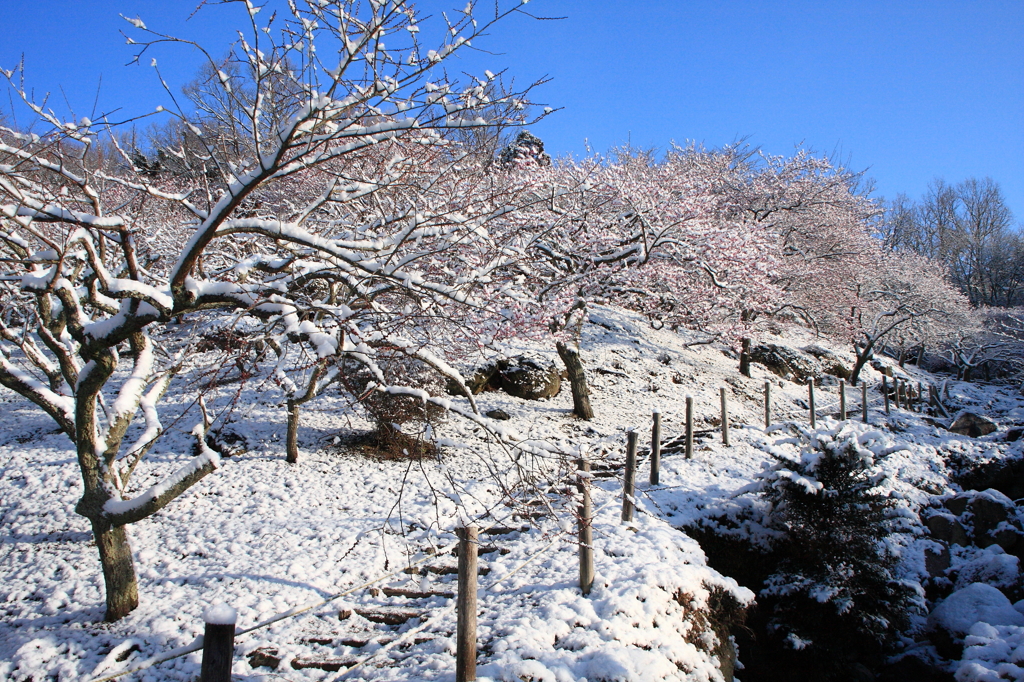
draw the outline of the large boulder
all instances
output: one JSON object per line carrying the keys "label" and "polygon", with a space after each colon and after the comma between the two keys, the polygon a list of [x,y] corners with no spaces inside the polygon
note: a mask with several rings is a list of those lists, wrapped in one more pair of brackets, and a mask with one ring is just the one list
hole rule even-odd
{"label": "large boulder", "polygon": [[949,427],[948,430],[952,432],[976,438],[993,433],[998,428],[995,422],[988,418],[972,412],[965,411],[960,413]]}
{"label": "large boulder", "polygon": [[817,345],[810,345],[802,350],[817,359],[824,373],[846,380],[850,378],[852,371],[845,361],[837,354],[830,350]]}
{"label": "large boulder", "polygon": [[979,622],[984,622],[994,626],[1024,626],[1024,615],[1015,610],[1009,599],[996,588],[986,584],[975,582],[955,592],[938,604],[928,617],[928,625],[934,630],[945,632],[953,639],[962,641],[972,626]]}
{"label": "large boulder", "polygon": [[957,518],[950,514],[940,513],[935,513],[925,519],[925,524],[933,538],[949,544],[964,546],[970,544],[966,530]]}
{"label": "large boulder", "polygon": [[989,489],[978,493],[971,499],[966,508],[972,515],[971,520],[975,539],[978,540],[995,530],[998,526],[1015,516],[1015,506],[1012,500],[997,490]]}
{"label": "large boulder", "polygon": [[872,368],[890,378],[894,377],[894,372],[892,364],[888,359],[878,358],[872,358],[869,363]]}
{"label": "large boulder", "polygon": [[561,375],[555,365],[541,362],[531,358],[521,356],[511,360],[499,362],[498,372],[501,388],[512,396],[528,400],[537,400],[553,397],[559,393],[561,385]]}
{"label": "large boulder", "polygon": [[[553,364],[525,356],[519,356],[514,358],[498,360],[475,370],[466,376],[466,386],[475,395],[487,390],[503,390],[513,396],[528,400],[537,400],[552,397],[559,393],[561,385],[561,374]],[[449,380],[447,390],[448,394],[459,396],[463,395],[462,391],[455,381]]]}
{"label": "large boulder", "polygon": [[750,360],[763,366],[768,370],[783,378],[800,382],[817,379],[822,373],[821,365],[814,357],[797,349],[775,344],[760,344],[753,347],[750,352]]}

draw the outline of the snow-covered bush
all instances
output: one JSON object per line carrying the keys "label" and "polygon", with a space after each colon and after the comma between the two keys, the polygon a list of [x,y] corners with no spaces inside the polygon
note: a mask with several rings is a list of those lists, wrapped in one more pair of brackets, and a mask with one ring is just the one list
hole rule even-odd
{"label": "snow-covered bush", "polygon": [[875,463],[878,456],[888,454],[884,447],[866,448],[879,433],[838,432],[834,434],[802,434],[803,449],[799,460],[785,459],[765,473],[760,492],[770,505],[769,523],[780,534],[774,543],[780,560],[761,593],[761,606],[769,612],[769,629],[788,659],[802,668],[809,665],[817,671],[818,679],[846,679],[852,664],[869,665],[879,662],[908,622],[908,617],[919,602],[914,588],[895,579],[896,558],[882,541],[895,530],[890,512],[896,503],[878,487],[885,477]]}
{"label": "snow-covered bush", "polygon": [[[431,431],[431,425],[444,418],[445,410],[437,404],[429,402],[422,397],[403,393],[398,394],[372,389],[377,379],[367,367],[352,362],[343,373],[342,384],[363,406],[377,424],[370,444],[385,456],[419,456],[436,452],[436,447],[425,438]],[[437,397],[444,394],[445,383],[441,374],[421,361],[393,350],[377,352],[376,364],[382,372],[388,385],[395,385],[422,390],[428,395]],[[406,424],[411,424],[413,432],[409,434],[401,428]]]}

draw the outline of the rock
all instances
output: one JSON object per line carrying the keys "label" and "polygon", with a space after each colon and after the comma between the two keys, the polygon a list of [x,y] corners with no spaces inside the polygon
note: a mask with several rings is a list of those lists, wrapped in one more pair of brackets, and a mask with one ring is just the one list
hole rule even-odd
{"label": "rock", "polygon": [[523,356],[510,360],[498,362],[498,372],[501,388],[512,396],[528,400],[536,400],[553,397],[559,393],[561,385],[561,377],[560,373],[553,364],[542,365],[539,361]]}
{"label": "rock", "polygon": [[803,351],[816,358],[820,364],[823,371],[827,374],[843,379],[849,379],[852,373],[851,369],[847,365],[839,355],[827,349],[817,345],[812,345],[804,348]]}
{"label": "rock", "polygon": [[499,420],[510,420],[510,415],[506,412],[500,409],[493,409],[486,412],[484,415],[492,419]]}
{"label": "rock", "polygon": [[1010,552],[1013,548],[1017,546],[1021,536],[1020,530],[1008,524],[1003,524],[991,531],[984,537],[979,539],[978,544],[981,547],[985,547],[995,544],[999,546],[1005,551]]}
{"label": "rock", "polygon": [[973,495],[961,493],[943,502],[943,506],[951,512],[955,516],[960,516],[965,512],[968,504],[973,497]]}
{"label": "rock", "polygon": [[874,369],[890,378],[894,376],[892,364],[889,361],[876,358],[870,361],[870,366]]}
{"label": "rock", "polygon": [[996,459],[977,464],[966,470],[962,470],[955,476],[955,482],[965,490],[973,489],[980,490],[992,488],[1004,493],[1011,499],[1019,499],[1024,498],[1024,458],[1019,454],[1001,459]]}
{"label": "rock", "polygon": [[949,431],[960,434],[976,438],[982,436],[987,435],[997,430],[997,425],[991,420],[986,417],[970,412],[961,412],[948,428]]}
{"label": "rock", "polygon": [[973,583],[952,594],[936,606],[929,615],[927,621],[931,629],[940,630],[948,634],[955,640],[962,640],[975,623],[984,622],[994,626],[1024,626],[1024,616],[1014,609],[1009,599],[995,587],[982,583]]}
{"label": "rock", "polygon": [[[493,380],[497,372],[498,368],[497,363],[491,363],[475,370],[464,378],[467,387],[473,395],[479,394],[485,390],[498,390],[498,386],[494,384]],[[449,395],[458,396],[464,396],[461,388],[456,381],[449,379],[446,386],[446,391]]]}
{"label": "rock", "polygon": [[[536,400],[550,397],[559,394],[562,376],[552,363],[544,365],[541,361],[522,356],[508,360],[500,360],[475,370],[466,377],[466,385],[475,396],[487,390],[503,390],[513,396],[529,400]],[[449,379],[446,389],[449,394],[455,396],[463,396],[462,390],[455,381]]]}
{"label": "rock", "polygon": [[996,490],[989,489],[975,495],[967,505],[967,511],[972,514],[973,537],[980,540],[1002,523],[1006,521],[1015,510],[1012,500]]}
{"label": "rock", "polygon": [[970,558],[958,566],[953,589],[961,589],[969,586],[974,583],[982,583],[998,589],[1015,589],[1019,583],[1020,573],[1020,560],[1016,556],[1005,553],[997,544],[979,550],[972,555],[967,554]]}
{"label": "rock", "polygon": [[816,379],[822,374],[822,367],[813,356],[792,348],[775,344],[760,344],[753,347],[750,352],[750,360],[761,365],[778,376],[800,382]]}
{"label": "rock", "polygon": [[969,544],[968,536],[965,528],[955,517],[949,514],[938,513],[930,516],[926,519],[925,524],[929,529],[930,533],[934,539],[950,544],[965,546]]}
{"label": "rock", "polygon": [[277,649],[269,647],[261,647],[254,650],[246,655],[249,660],[250,667],[255,668],[265,667],[272,669],[277,669],[281,661],[281,657]]}
{"label": "rock", "polygon": [[1024,436],[1024,428],[1020,427],[1016,427],[1008,430],[1005,436],[1005,442],[1015,442],[1021,439],[1022,436]]}
{"label": "rock", "polygon": [[951,564],[951,556],[949,548],[945,543],[935,543],[936,547],[930,547],[926,548],[924,556],[925,560],[925,567],[928,575],[934,578],[943,576]]}

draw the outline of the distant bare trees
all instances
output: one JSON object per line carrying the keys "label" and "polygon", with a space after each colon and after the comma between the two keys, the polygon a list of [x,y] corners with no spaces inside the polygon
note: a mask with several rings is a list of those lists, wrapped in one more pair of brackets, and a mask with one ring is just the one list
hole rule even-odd
{"label": "distant bare trees", "polygon": [[913,251],[944,263],[952,280],[975,305],[1010,307],[1024,304],[1024,240],[998,184],[990,178],[969,178],[955,185],[940,179],[933,181],[920,201],[916,202],[901,194],[888,204],[884,231],[887,245],[894,250]]}

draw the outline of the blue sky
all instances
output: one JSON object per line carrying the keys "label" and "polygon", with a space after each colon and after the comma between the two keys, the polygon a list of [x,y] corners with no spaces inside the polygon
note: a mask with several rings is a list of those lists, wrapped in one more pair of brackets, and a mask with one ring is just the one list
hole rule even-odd
{"label": "blue sky", "polygon": [[[467,55],[455,66],[477,73],[505,68],[522,84],[546,76],[553,80],[535,93],[538,100],[562,109],[532,128],[553,154],[603,152],[628,140],[638,146],[664,149],[673,141],[695,140],[714,147],[743,138],[773,154],[790,154],[800,144],[841,159],[877,180],[878,195],[891,196],[903,191],[916,199],[934,176],[955,182],[969,176],[989,176],[1000,183],[1018,222],[1024,218],[1024,1],[991,1],[710,1],[534,0],[523,8],[538,16],[567,17],[557,21],[534,21],[523,15],[510,18],[477,46],[493,53]],[[100,110],[120,104],[134,114],[166,101],[149,66],[124,66],[132,55],[118,31],[129,26],[117,15],[141,16],[149,27],[197,39],[219,54],[226,47],[241,16],[237,9],[208,6],[186,22],[197,0],[39,0],[0,0],[5,39],[0,44],[0,66],[10,68],[25,53],[28,85],[51,95],[54,108],[65,109],[64,96],[79,116],[91,114],[101,73]],[[156,53],[166,79],[175,88],[189,80],[199,62],[194,54],[178,49]],[[423,0],[416,5],[428,12],[466,4],[455,0]]]}

